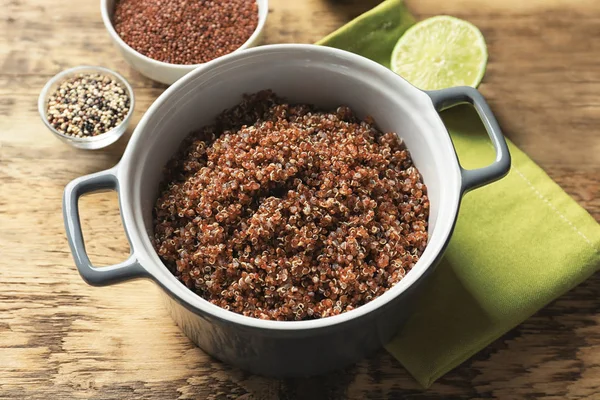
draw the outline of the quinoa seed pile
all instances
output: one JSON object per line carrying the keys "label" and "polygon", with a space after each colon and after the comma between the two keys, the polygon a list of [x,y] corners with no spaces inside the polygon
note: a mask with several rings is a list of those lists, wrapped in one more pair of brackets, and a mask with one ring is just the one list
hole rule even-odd
{"label": "quinoa seed pile", "polygon": [[200,64],[232,52],[244,44],[256,30],[258,23],[258,6],[255,0],[117,0],[114,16],[114,27],[119,36],[133,49],[150,58],[171,64]]}
{"label": "quinoa seed pile", "polygon": [[251,317],[274,320],[303,320],[330,316],[354,309],[381,295],[404,277],[416,263],[426,246],[429,205],[426,188],[405,147],[394,133],[380,133],[372,119],[359,120],[348,107],[340,107],[333,111],[321,111],[310,105],[290,105],[268,90],[244,97],[241,104],[221,114],[215,123],[191,134],[166,167],[165,176],[154,212],[154,245],[160,257],[175,276],[198,295],[218,306]]}
{"label": "quinoa seed pile", "polygon": [[130,99],[126,89],[117,81],[109,76],[93,73],[91,74],[80,74],[64,80],[49,97],[47,107],[47,121],[59,132],[67,135],[81,138],[95,136],[105,133],[121,124],[130,111]]}

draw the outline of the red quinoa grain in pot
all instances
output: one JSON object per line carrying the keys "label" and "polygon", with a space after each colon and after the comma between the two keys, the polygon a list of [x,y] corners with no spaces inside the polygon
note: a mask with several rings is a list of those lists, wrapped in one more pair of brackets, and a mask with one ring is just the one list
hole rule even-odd
{"label": "red quinoa grain in pot", "polygon": [[223,112],[213,124],[191,134],[168,164],[154,212],[154,245],[161,259],[175,276],[198,295],[225,309],[251,317],[274,320],[301,320],[327,317],[354,309],[381,295],[404,277],[418,260],[426,246],[429,209],[427,190],[404,145],[395,133],[382,133],[371,118],[360,121],[347,106],[324,112],[311,105],[289,104],[268,90],[244,97],[241,104]]}
{"label": "red quinoa grain in pot", "polygon": [[240,47],[252,36],[258,25],[258,6],[255,0],[118,0],[115,7],[113,22],[115,30],[124,42],[140,53],[155,60],[173,64],[201,64],[232,52]]}

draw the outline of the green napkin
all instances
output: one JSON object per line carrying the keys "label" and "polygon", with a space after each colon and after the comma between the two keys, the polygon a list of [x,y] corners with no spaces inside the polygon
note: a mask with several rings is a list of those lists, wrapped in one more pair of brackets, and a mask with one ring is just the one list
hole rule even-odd
{"label": "green napkin", "polygon": [[[593,218],[563,191],[531,159],[509,142],[513,163],[509,176],[500,181],[467,194],[463,201],[457,225],[444,259],[426,283],[415,313],[387,349],[422,385],[426,387],[556,298],[583,281],[600,268],[600,227]],[[415,21],[400,0],[388,0],[321,40],[319,44],[345,49],[363,55],[388,67],[391,51],[398,38]],[[443,113],[443,118],[450,132],[461,161],[466,168],[480,167],[493,161],[494,153],[476,113],[468,107],[459,107]]]}

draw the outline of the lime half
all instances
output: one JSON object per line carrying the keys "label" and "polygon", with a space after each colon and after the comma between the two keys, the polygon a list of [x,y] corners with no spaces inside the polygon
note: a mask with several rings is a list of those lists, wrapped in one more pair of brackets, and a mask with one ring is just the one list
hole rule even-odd
{"label": "lime half", "polygon": [[457,86],[468,86],[477,87],[484,75],[488,56],[484,37],[478,28],[469,22],[448,16],[437,16],[422,21],[409,28],[399,40],[393,51],[391,61],[391,69],[418,88],[425,90],[434,90]]}

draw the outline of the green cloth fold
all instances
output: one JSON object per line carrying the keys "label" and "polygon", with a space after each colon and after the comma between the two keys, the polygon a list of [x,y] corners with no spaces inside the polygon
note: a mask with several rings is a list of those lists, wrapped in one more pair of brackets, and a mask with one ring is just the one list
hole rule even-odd
{"label": "green cloth fold", "polygon": [[[600,268],[600,225],[558,186],[526,155],[509,141],[513,164],[509,175],[500,181],[467,194],[463,200],[455,231],[443,260],[424,286],[415,313],[387,349],[422,385],[426,387],[556,298],[583,281]],[[349,50],[389,67],[390,55],[397,40],[415,21],[401,0],[388,0],[323,39],[318,44]],[[476,168],[490,163],[494,157],[493,149],[475,112],[465,105],[442,113],[443,119],[450,132],[462,164],[467,168]]]}

